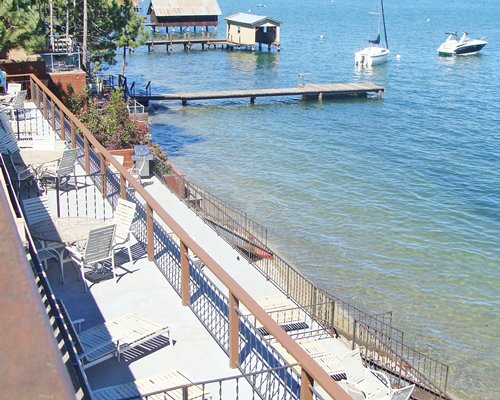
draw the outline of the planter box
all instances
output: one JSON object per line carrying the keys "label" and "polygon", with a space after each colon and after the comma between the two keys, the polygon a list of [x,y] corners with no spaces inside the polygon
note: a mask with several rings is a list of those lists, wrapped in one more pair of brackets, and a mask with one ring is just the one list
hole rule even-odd
{"label": "planter box", "polygon": [[128,149],[109,150],[109,151],[112,155],[123,156],[124,160],[123,164],[125,168],[129,169],[133,167],[134,167],[134,162],[131,157],[132,157],[134,151],[133,147]]}

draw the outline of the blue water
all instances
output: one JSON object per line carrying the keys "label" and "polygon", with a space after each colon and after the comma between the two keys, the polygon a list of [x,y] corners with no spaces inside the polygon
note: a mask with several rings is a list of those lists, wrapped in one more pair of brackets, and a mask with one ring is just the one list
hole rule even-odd
{"label": "blue water", "polygon": [[[460,399],[500,399],[499,377],[500,193],[500,0],[384,1],[392,61],[369,71],[355,71],[353,52],[363,46],[376,29],[373,0],[272,0],[263,9],[254,6],[262,1],[218,1],[224,15],[250,10],[282,20],[282,52],[257,52],[216,50],[167,53],[159,48],[149,54],[143,47],[130,56],[126,74],[140,86],[151,80],[154,93],[199,90],[295,86],[302,72],[306,81],[319,83],[369,81],[387,87],[382,100],[366,99],[316,102],[290,98],[259,99],[252,107],[244,100],[193,103],[184,108],[177,104],[158,104],[151,110],[153,136],[169,153],[171,158],[191,179],[241,209],[269,228],[270,241],[280,254],[321,286],[338,296],[374,312],[394,310],[394,323],[405,330],[405,341],[450,366],[449,391]],[[489,43],[479,55],[463,58],[439,58],[436,49],[449,30],[467,30],[474,37],[485,36]],[[221,21],[218,35],[224,36],[225,22]]]}

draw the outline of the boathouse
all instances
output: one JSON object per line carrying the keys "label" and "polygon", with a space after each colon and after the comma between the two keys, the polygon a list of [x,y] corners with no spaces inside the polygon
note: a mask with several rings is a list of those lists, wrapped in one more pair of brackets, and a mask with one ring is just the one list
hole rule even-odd
{"label": "boathouse", "polygon": [[153,29],[165,27],[167,32],[169,28],[180,27],[181,31],[183,27],[194,27],[195,32],[197,27],[204,27],[208,30],[209,26],[217,27],[218,23],[218,16],[222,14],[218,4],[216,0],[151,0],[147,13],[150,17],[150,22]]}
{"label": "boathouse", "polygon": [[225,18],[227,22],[227,37],[228,43],[233,45],[251,47],[253,50],[258,43],[260,49],[263,44],[267,44],[269,49],[273,45],[280,49],[280,30],[281,22],[266,16],[262,16],[244,13],[238,13]]}

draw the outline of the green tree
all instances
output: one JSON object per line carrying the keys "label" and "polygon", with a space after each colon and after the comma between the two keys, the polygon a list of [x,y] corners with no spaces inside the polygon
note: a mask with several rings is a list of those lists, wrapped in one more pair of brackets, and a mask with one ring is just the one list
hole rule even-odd
{"label": "green tree", "polygon": [[20,47],[29,53],[43,48],[45,44],[44,26],[41,17],[41,13],[36,0],[0,0],[0,58],[5,58],[8,52],[13,49]]}
{"label": "green tree", "polygon": [[[88,59],[95,69],[99,70],[103,64],[115,64],[115,60],[116,52],[119,47],[128,48],[134,48],[144,43],[146,35],[141,17],[133,11],[130,0],[87,0],[87,18],[88,24],[87,43]],[[77,37],[80,42],[83,42],[83,0],[75,0],[77,5],[71,12],[73,35]]]}
{"label": "green tree", "polygon": [[122,48],[122,75],[125,75],[126,59],[127,49],[130,50],[135,48],[145,43],[146,37],[146,33],[144,27],[142,18],[137,13],[132,10],[130,0],[125,0],[120,12],[118,25],[120,27],[117,33],[116,45]]}
{"label": "green tree", "polygon": [[102,110],[97,103],[90,100],[82,120],[91,132],[102,145],[108,149],[118,149],[129,148],[136,144],[149,144],[149,132],[142,127],[130,120],[129,113],[126,104],[120,91],[114,91],[109,100]]}

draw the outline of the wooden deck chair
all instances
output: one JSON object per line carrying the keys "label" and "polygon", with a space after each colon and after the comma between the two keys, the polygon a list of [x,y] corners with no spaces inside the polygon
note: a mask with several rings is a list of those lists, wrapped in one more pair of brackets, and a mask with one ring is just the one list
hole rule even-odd
{"label": "wooden deck chair", "polygon": [[[93,391],[93,398],[96,400],[105,400],[124,397],[129,398],[137,397],[138,398],[146,397],[152,400],[178,399],[179,400],[201,400],[210,399],[211,395],[199,385],[193,385],[185,388],[187,397],[183,397],[183,388],[171,390],[168,389],[191,384],[192,382],[185,374],[178,370],[169,370],[158,375],[134,381],[129,383],[102,388]],[[157,392],[162,390],[162,393],[148,396],[148,394]]]}
{"label": "wooden deck chair", "polygon": [[97,228],[90,230],[84,248],[82,249],[75,244],[65,247],[70,259],[78,265],[83,282],[85,292],[88,290],[85,278],[85,267],[90,266],[97,270],[99,265],[102,265],[104,261],[111,260],[111,265],[113,277],[115,279],[115,267],[112,247],[116,226],[115,224]]}
{"label": "wooden deck chair", "polygon": [[84,369],[98,364],[108,359],[116,357],[119,360],[122,354],[129,350],[134,348],[147,341],[166,333],[170,344],[171,342],[169,327],[146,319],[136,314],[129,314],[93,327],[85,330],[78,334],[78,344],[84,352],[80,356]]}
{"label": "wooden deck chair", "polygon": [[344,356],[343,359],[347,380],[344,382],[350,393],[356,393],[357,390],[364,395],[366,399],[373,399],[390,398],[391,392],[391,386],[389,378],[382,372],[373,370],[364,366],[360,353],[359,347]]}
{"label": "wooden deck chair", "polygon": [[116,230],[113,242],[113,257],[116,250],[122,248],[128,248],[129,261],[133,261],[130,242],[131,236],[131,226],[135,216],[136,204],[132,202],[119,198],[114,214],[113,221],[116,225]]}

